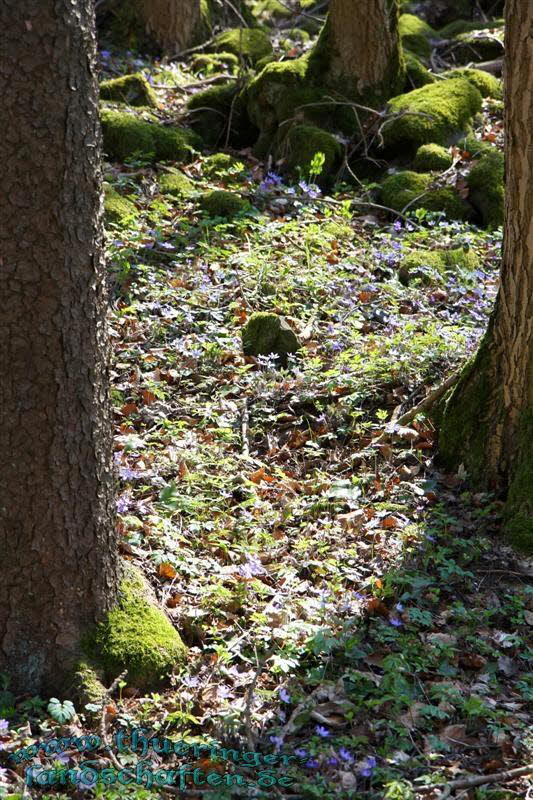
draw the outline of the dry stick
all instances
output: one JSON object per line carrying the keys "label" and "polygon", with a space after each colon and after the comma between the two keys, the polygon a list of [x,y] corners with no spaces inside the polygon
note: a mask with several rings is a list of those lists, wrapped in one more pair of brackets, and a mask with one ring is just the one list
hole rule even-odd
{"label": "dry stick", "polygon": [[241,429],[242,433],[242,452],[245,457],[249,457],[249,411],[248,407],[247,398],[245,398],[243,402],[242,419]]}
{"label": "dry stick", "polygon": [[[441,794],[440,800],[449,795],[452,790],[457,789],[469,788],[486,784],[502,782],[508,779],[530,774],[533,774],[533,763],[522,767],[482,776],[473,776],[469,778],[454,780],[445,785],[444,793],[448,790],[448,795]],[[417,793],[428,793],[433,791],[439,787],[433,786],[423,786],[416,789]]]}
{"label": "dry stick", "polygon": [[128,672],[127,670],[124,670],[113,682],[109,688],[105,690],[102,700],[102,714],[100,728],[101,738],[108,750],[109,756],[114,766],[119,770],[123,770],[123,765],[118,760],[112,750],[108,739],[107,732],[106,721],[107,711],[106,706],[113,692],[118,686],[119,682],[125,678]]}

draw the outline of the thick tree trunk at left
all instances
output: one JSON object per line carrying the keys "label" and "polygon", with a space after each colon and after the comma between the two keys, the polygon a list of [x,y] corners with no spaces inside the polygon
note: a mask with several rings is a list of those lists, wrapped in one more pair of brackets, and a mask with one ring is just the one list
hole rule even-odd
{"label": "thick tree trunk at left", "polygon": [[99,119],[94,61],[95,51],[93,4],[84,0],[4,0],[0,5],[0,76],[3,119],[0,248],[1,255],[0,374],[0,672],[9,674],[14,691],[59,692],[78,654],[81,637],[115,603],[117,582],[117,559],[114,526],[111,438],[108,396],[106,312],[107,304],[103,257]]}
{"label": "thick tree trunk at left", "polygon": [[514,0],[506,0],[505,122],[506,138],[506,202],[503,259],[498,297],[488,330],[474,359],[467,367],[446,406],[440,436],[440,450],[443,461],[449,468],[464,463],[474,483],[507,496],[506,529],[511,539],[533,553],[533,4]]}

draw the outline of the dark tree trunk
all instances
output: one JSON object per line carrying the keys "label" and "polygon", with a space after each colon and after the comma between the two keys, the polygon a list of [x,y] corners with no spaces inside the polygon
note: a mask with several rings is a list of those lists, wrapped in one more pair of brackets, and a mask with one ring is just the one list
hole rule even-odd
{"label": "dark tree trunk", "polygon": [[202,38],[201,31],[203,25],[200,0],[136,0],[138,12],[145,26],[147,32],[164,52],[175,54],[195,44],[197,38]]}
{"label": "dark tree trunk", "polygon": [[499,293],[487,332],[475,357],[465,370],[446,406],[440,436],[440,450],[444,463],[451,468],[463,463],[475,484],[507,495],[506,530],[512,540],[533,553],[533,4],[515,0],[506,1],[505,107],[506,153],[506,201],[503,256]]}
{"label": "dark tree trunk", "polygon": [[82,0],[4,0],[0,5],[0,77],[3,115],[1,206],[0,410],[0,672],[8,673],[15,691],[60,691],[78,652],[81,636],[115,602],[117,581],[117,559],[114,523],[110,417],[108,399],[106,311],[107,305],[103,257],[100,145],[96,76],[93,2]]}

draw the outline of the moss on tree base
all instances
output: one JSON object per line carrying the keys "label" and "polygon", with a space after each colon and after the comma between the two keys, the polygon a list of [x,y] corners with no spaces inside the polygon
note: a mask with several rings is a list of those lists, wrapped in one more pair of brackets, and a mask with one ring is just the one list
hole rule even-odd
{"label": "moss on tree base", "polygon": [[102,109],[101,116],[104,150],[108,157],[123,161],[134,156],[138,156],[151,161],[167,160],[172,161],[190,161],[193,148],[199,148],[201,142],[195,134],[187,129],[161,123],[151,116],[145,118],[130,112]]}
{"label": "moss on tree base", "polygon": [[159,685],[161,681],[171,673],[175,666],[183,662],[186,657],[186,648],[177,632],[164,612],[159,606],[147,582],[137,569],[128,564],[120,585],[118,604],[108,614],[106,619],[98,624],[86,643],[87,652],[97,665],[102,667],[108,680],[113,681],[124,669],[128,670],[128,683],[143,688]]}
{"label": "moss on tree base", "polygon": [[144,76],[138,73],[122,76],[118,78],[105,81],[100,84],[100,96],[103,100],[121,102],[125,103],[132,106],[142,106],[157,107],[157,96]]}

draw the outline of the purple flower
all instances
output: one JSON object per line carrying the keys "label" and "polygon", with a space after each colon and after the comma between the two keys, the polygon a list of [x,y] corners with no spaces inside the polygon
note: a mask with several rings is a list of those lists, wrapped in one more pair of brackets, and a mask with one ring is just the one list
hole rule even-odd
{"label": "purple flower", "polygon": [[324,738],[329,736],[330,732],[325,726],[317,725],[315,729],[316,734]]}
{"label": "purple flower", "polygon": [[269,739],[275,746],[275,751],[278,752],[281,747],[282,746],[284,741],[284,737],[282,736],[270,735]]}
{"label": "purple flower", "polygon": [[350,763],[354,761],[354,757],[346,748],[342,747],[340,747],[338,752],[339,752],[340,757],[344,760]]}
{"label": "purple flower", "polygon": [[327,764],[331,766],[337,766],[339,763],[338,759],[334,757],[329,757],[327,760]]}
{"label": "purple flower", "polygon": [[104,60],[109,60],[111,56],[111,52],[108,50],[101,50],[100,53],[101,58]]}
{"label": "purple flower", "polygon": [[315,768],[317,767],[319,762],[315,759],[311,758],[305,764],[305,766],[311,768]]}
{"label": "purple flower", "polygon": [[169,250],[174,250],[176,249],[175,246],[168,242],[159,242],[159,247]]}
{"label": "purple flower", "polygon": [[295,749],[294,753],[301,758],[303,758],[307,757],[308,753],[306,749],[304,748],[298,748],[296,749]]}
{"label": "purple flower", "polygon": [[279,692],[279,696],[282,702],[286,703],[290,703],[291,699],[289,694],[286,689],[282,688],[281,688]]}
{"label": "purple flower", "polygon": [[280,186],[283,182],[282,177],[273,172],[268,172],[267,174],[259,186],[259,191],[267,191],[277,186]]}
{"label": "purple flower", "polygon": [[395,617],[391,617],[389,621],[391,625],[395,627],[399,627],[403,625],[403,623],[399,618]]}
{"label": "purple flower", "polygon": [[67,764],[70,759],[70,756],[65,752],[60,752],[62,753],[58,753],[54,756],[54,760],[58,761],[63,764]]}
{"label": "purple flower", "polygon": [[368,757],[365,766],[359,771],[359,775],[366,777],[370,777],[377,764],[376,758],[372,757]]}
{"label": "purple flower", "polygon": [[116,504],[116,509],[117,513],[122,514],[126,512],[130,508],[131,504],[131,497],[129,493],[125,493],[118,498]]}
{"label": "purple flower", "polygon": [[309,191],[310,187],[304,180],[301,180],[298,184],[299,187],[302,191],[307,192]]}
{"label": "purple flower", "polygon": [[7,732],[9,728],[9,724],[8,720],[4,719],[0,719],[0,733]]}
{"label": "purple flower", "polygon": [[194,687],[198,686],[199,680],[200,679],[196,676],[185,675],[182,679],[183,686],[184,685],[188,687]]}
{"label": "purple flower", "polygon": [[393,225],[394,230],[398,231],[402,230],[402,224],[401,220],[396,220]]}
{"label": "purple flower", "polygon": [[396,606],[396,610],[399,612],[403,612],[404,610],[404,605],[401,603],[397,603]]}
{"label": "purple flower", "polygon": [[119,474],[121,478],[128,479],[132,479],[138,477],[138,471],[130,469],[129,467],[121,466],[119,469]]}

